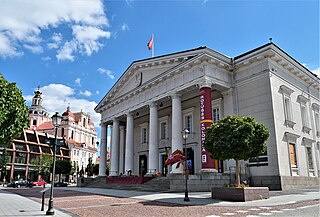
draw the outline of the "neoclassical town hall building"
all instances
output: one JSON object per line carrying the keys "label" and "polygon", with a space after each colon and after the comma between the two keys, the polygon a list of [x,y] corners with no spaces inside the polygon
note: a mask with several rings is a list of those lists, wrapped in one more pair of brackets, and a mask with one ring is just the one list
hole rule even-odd
{"label": "neoclassical town hall building", "polygon": [[[319,148],[320,144],[319,109],[319,78],[309,70],[273,43],[269,43],[241,55],[231,58],[206,47],[201,47],[194,49],[133,62],[96,107],[95,111],[101,114],[101,153],[105,153],[107,138],[107,129],[111,129],[111,149],[110,176],[117,176],[130,171],[135,175],[154,174],[176,174],[183,173],[182,168],[173,167],[168,168],[163,165],[168,154],[178,149],[183,150],[185,143],[187,151],[189,174],[196,174],[211,171],[218,173],[229,173],[234,164],[233,160],[223,161],[217,159],[213,160],[204,148],[205,128],[220,119],[228,115],[237,114],[243,116],[251,115],[258,121],[264,123],[269,130],[270,136],[267,142],[267,151],[264,155],[246,162],[242,162],[248,170],[253,184],[268,186],[274,189],[285,189],[308,185],[315,185],[319,183]],[[105,176],[105,155],[100,157],[100,176]],[[190,133],[185,141],[182,136],[182,132],[186,128]]]}

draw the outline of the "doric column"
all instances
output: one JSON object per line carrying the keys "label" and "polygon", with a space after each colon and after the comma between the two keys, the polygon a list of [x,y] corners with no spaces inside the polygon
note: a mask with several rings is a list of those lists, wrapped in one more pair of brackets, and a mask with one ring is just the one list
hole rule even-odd
{"label": "doric column", "polygon": [[124,174],[124,151],[125,135],[125,128],[124,126],[120,126],[120,137],[119,146],[120,144],[119,151],[119,174]]}
{"label": "doric column", "polygon": [[111,153],[110,157],[111,159],[110,166],[110,170],[109,175],[112,176],[117,176],[118,174],[118,165],[119,145],[119,120],[115,118],[113,121],[112,136],[111,149]]}
{"label": "doric column", "polygon": [[102,123],[101,126],[101,134],[100,151],[100,155],[99,172],[99,176],[106,176],[106,156],[107,138],[107,125]]}
{"label": "doric column", "polygon": [[[182,133],[181,135],[182,129],[182,120],[181,101],[181,95],[179,94],[173,94],[172,97],[172,142],[171,140],[172,148],[172,152],[176,151],[178,149],[182,151],[183,153],[183,148]],[[183,166],[180,166],[177,170],[175,165],[173,165],[172,168],[172,173],[182,173],[183,171]]]}
{"label": "doric column", "polygon": [[133,156],[134,152],[133,154],[134,141],[133,143],[134,137],[134,123],[133,114],[129,112],[127,115],[126,135],[126,139],[125,156],[125,172],[129,171],[130,169],[133,173],[134,158]]}
{"label": "doric column", "polygon": [[153,174],[157,173],[159,169],[159,165],[158,140],[158,111],[157,104],[153,102],[149,104],[150,108],[149,133],[149,145],[148,172],[149,174]]}
{"label": "doric column", "polygon": [[212,116],[211,87],[211,83],[206,80],[206,81],[202,83],[199,85],[200,89],[200,120],[201,140],[201,154],[202,170],[205,169],[214,169],[215,167],[215,162],[211,157],[209,152],[207,152],[204,146],[206,134],[206,128],[212,125],[213,121],[212,120]]}

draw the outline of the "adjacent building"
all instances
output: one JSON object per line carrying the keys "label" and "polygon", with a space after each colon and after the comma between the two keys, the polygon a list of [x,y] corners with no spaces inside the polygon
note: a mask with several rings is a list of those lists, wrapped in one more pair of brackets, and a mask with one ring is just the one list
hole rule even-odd
{"label": "adjacent building", "polygon": [[[75,113],[71,112],[69,105],[66,110],[62,115],[62,120],[61,124],[58,128],[58,136],[59,136],[65,139],[67,146],[70,150],[70,155],[72,164],[75,168],[76,173],[71,177],[71,181],[76,181],[77,172],[78,174],[82,170],[85,175],[85,170],[88,164],[89,158],[92,158],[92,162],[95,163],[97,150],[97,133],[94,127],[94,124],[90,118],[90,114],[86,113],[82,111]],[[42,105],[42,93],[38,88],[32,100],[32,104],[29,108],[30,120],[30,129],[40,132],[46,133],[54,135],[54,127],[48,114],[46,110]]]}
{"label": "adjacent building", "polygon": [[[42,165],[41,160],[43,155],[47,155],[51,157],[53,154],[52,148],[48,145],[47,141],[55,139],[53,135],[46,133],[41,133],[34,130],[24,130],[19,137],[14,139],[13,142],[6,147],[8,154],[8,163],[6,169],[6,180],[10,182],[22,179],[25,180],[32,180],[43,179],[39,173]],[[70,160],[70,151],[66,144],[62,144],[59,151],[57,152],[56,159],[59,160]],[[3,153],[3,149],[0,149],[1,154]],[[60,136],[58,139],[62,139]]]}
{"label": "adjacent building", "polygon": [[[259,186],[268,186],[272,189],[285,189],[309,185],[315,185],[319,184],[320,166],[319,148],[320,144],[319,111],[320,102],[319,97],[319,78],[283,50],[273,43],[269,43],[238,56],[231,58],[207,47],[203,47],[133,62],[95,108],[95,111],[101,114],[101,153],[105,153],[108,133],[106,129],[111,129],[111,145],[110,176],[117,176],[131,171],[135,174],[140,175],[161,173],[179,174],[183,173],[182,168],[168,168],[164,166],[164,162],[168,155],[177,149],[183,150],[184,145],[186,145],[189,170],[190,175],[205,172],[229,173],[234,166],[234,160],[224,161],[217,159],[211,159],[210,154],[204,149],[205,128],[220,119],[228,115],[253,116],[256,120],[265,124],[269,130],[270,136],[267,142],[267,152],[258,158],[243,163],[244,168],[248,169],[252,185]],[[101,155],[99,172],[100,176],[105,176],[105,168],[106,156]],[[190,132],[185,144],[182,133],[185,128]]]}

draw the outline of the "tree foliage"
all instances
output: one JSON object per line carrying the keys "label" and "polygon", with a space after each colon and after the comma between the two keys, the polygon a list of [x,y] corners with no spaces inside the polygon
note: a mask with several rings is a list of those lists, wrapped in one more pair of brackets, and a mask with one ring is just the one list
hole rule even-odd
{"label": "tree foliage", "polygon": [[205,143],[205,148],[211,153],[213,158],[223,160],[231,159],[240,160],[247,160],[251,158],[257,157],[266,150],[266,142],[269,136],[269,132],[267,128],[261,123],[256,122],[253,117],[228,116],[225,118],[220,120],[207,129],[207,133]]}
{"label": "tree foliage", "polygon": [[68,175],[70,174],[72,169],[72,165],[70,161],[62,160],[57,160],[56,162],[55,173],[58,174],[63,174]]}
{"label": "tree foliage", "polygon": [[266,142],[269,136],[269,132],[267,128],[261,123],[256,122],[253,117],[228,116],[218,121],[207,129],[207,133],[205,141],[205,148],[210,152],[213,159],[225,160],[232,159],[236,159],[236,164],[237,184],[240,184],[239,171],[239,160],[247,160],[251,158],[257,157],[266,151]]}
{"label": "tree foliage", "polygon": [[39,166],[40,175],[44,178],[42,179],[48,180],[50,173],[52,169],[52,166],[53,160],[51,155],[43,155],[45,154],[41,155],[41,162]]}
{"label": "tree foliage", "polygon": [[0,146],[8,145],[12,141],[14,137],[18,136],[21,132],[29,126],[29,122],[28,109],[23,98],[22,93],[16,85],[15,83],[10,83],[3,77],[0,72]]}
{"label": "tree foliage", "polygon": [[99,164],[94,164],[93,169],[93,174],[95,175],[99,175]]}
{"label": "tree foliage", "polygon": [[2,176],[2,178],[5,178],[6,174],[7,170],[6,172],[6,167],[9,161],[9,156],[6,148],[5,147],[2,151],[2,155],[0,157],[0,169]]}
{"label": "tree foliage", "polygon": [[94,164],[92,163],[92,159],[91,156],[88,160],[88,164],[86,169],[87,175],[88,176],[93,176],[93,170]]}

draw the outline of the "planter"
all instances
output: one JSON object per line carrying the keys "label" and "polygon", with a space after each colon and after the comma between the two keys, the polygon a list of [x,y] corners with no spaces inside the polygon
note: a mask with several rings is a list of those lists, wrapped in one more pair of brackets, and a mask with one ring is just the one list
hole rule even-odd
{"label": "planter", "polygon": [[228,187],[224,187],[222,188],[212,188],[211,192],[212,198],[212,199],[216,199],[230,201],[235,201],[242,202],[255,200],[268,199],[269,197],[269,188],[267,187],[246,187],[242,188]]}

